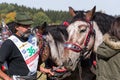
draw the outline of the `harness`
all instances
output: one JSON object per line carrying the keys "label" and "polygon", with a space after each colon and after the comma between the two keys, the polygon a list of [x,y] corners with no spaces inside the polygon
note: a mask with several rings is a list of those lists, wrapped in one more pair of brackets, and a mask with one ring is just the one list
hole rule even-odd
{"label": "harness", "polygon": [[[95,30],[93,28],[93,23],[86,21],[90,26],[88,27],[90,28],[88,34],[87,33],[86,38],[83,44],[84,44],[84,47],[82,49],[81,45],[79,45],[75,43],[69,42],[65,42],[64,44],[64,48],[70,50],[74,51],[75,52],[81,52],[82,53],[81,57],[82,55],[84,57],[88,54],[90,53],[84,54],[87,50],[88,43],[90,42],[90,38],[93,34],[94,36],[94,40],[95,38]],[[92,49],[91,47],[90,51]],[[93,45],[94,45],[94,44],[93,43]]]}

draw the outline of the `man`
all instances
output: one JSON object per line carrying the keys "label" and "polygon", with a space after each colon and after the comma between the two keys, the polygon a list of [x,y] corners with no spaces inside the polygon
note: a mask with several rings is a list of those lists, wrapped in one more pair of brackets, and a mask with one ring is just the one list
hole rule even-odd
{"label": "man", "polygon": [[[15,21],[16,25],[15,23],[13,30],[12,31],[13,35],[10,36],[2,45],[0,49],[0,68],[2,64],[6,61],[8,66],[8,70],[7,74],[5,73],[1,70],[0,71],[0,77],[5,80],[12,80],[11,76],[12,77],[15,78],[16,76],[20,76],[25,78],[25,80],[32,80],[36,78],[36,74],[38,65],[39,55],[39,49],[37,45],[37,40],[35,36],[31,34],[30,27],[33,22],[32,19],[27,13],[23,12],[18,12],[20,13],[16,13]],[[47,69],[40,67],[40,69],[42,72],[49,73],[52,75],[54,74],[49,70],[51,69]]]}

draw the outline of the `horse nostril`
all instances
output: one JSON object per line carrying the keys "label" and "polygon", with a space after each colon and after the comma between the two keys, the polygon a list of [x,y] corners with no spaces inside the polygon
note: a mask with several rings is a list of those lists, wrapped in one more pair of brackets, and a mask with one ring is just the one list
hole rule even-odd
{"label": "horse nostril", "polygon": [[73,65],[71,58],[68,58],[68,60],[64,62],[65,69],[66,67],[68,70],[72,70],[71,69]]}
{"label": "horse nostril", "polygon": [[68,61],[69,65],[68,63],[69,66],[73,66],[73,64],[71,59],[70,57]]}

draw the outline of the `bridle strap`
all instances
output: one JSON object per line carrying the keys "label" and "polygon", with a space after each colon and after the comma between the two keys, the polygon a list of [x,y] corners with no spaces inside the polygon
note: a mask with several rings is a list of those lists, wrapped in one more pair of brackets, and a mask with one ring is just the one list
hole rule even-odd
{"label": "bridle strap", "polygon": [[90,27],[89,25],[90,29],[87,35],[86,39],[84,43],[84,45],[86,48],[90,40],[90,36],[95,34],[93,27],[93,22],[92,25],[90,21],[87,21],[88,24],[89,22]]}
{"label": "bridle strap", "polygon": [[64,44],[64,48],[67,49],[77,52],[80,52],[82,49],[80,46],[71,42],[65,42]]}

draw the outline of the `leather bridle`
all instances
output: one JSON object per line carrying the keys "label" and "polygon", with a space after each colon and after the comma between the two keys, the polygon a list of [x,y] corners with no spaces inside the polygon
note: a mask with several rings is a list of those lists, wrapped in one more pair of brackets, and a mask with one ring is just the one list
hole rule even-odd
{"label": "leather bridle", "polygon": [[[86,38],[83,44],[84,44],[84,47],[82,49],[81,45],[79,45],[75,43],[71,42],[67,42],[67,40],[64,44],[64,48],[68,50],[71,50],[75,52],[82,52],[83,55],[87,50],[88,43],[90,42],[90,37],[93,36],[94,36],[94,39],[95,39],[95,30],[93,28],[93,23],[89,21],[85,21],[90,25],[88,27],[90,28],[88,34],[87,33]],[[93,45],[94,45],[94,44],[93,43]],[[95,40],[94,40],[94,41],[95,41]]]}

